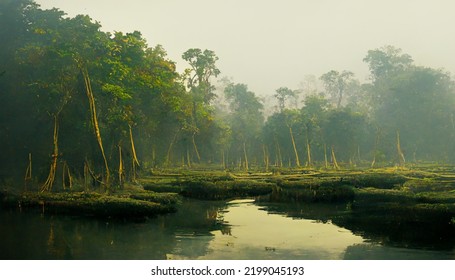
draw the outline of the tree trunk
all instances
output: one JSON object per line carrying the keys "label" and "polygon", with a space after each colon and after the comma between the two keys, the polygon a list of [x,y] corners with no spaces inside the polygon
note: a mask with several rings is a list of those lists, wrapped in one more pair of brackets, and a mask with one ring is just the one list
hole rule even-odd
{"label": "tree trunk", "polygon": [[268,150],[265,145],[264,143],[263,145],[263,149],[264,163],[266,172],[268,172],[269,168],[269,159]]}
{"label": "tree trunk", "polygon": [[336,170],[340,169],[338,164],[336,158],[334,150],[334,148],[332,145],[331,151],[332,161],[333,165]]}
{"label": "tree trunk", "polygon": [[50,166],[49,174],[45,182],[41,187],[40,191],[43,192],[47,191],[51,192],[54,183],[57,166],[58,160],[58,131],[59,127],[58,120],[58,115],[54,115],[54,121],[53,142],[53,147],[52,162]]}
{"label": "tree trunk", "polygon": [[136,170],[138,170],[135,168],[140,166],[139,161],[138,161],[135,147],[133,138],[132,129],[131,125],[129,125],[129,131],[131,147],[132,154],[133,158],[132,157],[132,161],[133,183],[134,181],[135,183],[137,174]]}
{"label": "tree trunk", "polygon": [[24,191],[27,191],[27,182],[32,180],[32,155],[33,154],[29,153],[29,162],[25,173],[24,180]]}
{"label": "tree trunk", "polygon": [[328,164],[327,149],[326,144],[324,144],[324,156],[325,164],[325,168],[328,169]]}
{"label": "tree trunk", "polygon": [[225,155],[225,151],[223,148],[221,152],[222,156],[222,166],[223,170],[226,170],[226,164]]}
{"label": "tree trunk", "polygon": [[404,166],[405,162],[405,158],[401,148],[400,141],[399,131],[397,131],[397,151],[399,159],[399,162],[400,166]]}
{"label": "tree trunk", "polygon": [[62,185],[64,190],[66,190],[67,184],[67,180],[68,182],[68,187],[71,191],[72,189],[72,182],[73,180],[70,171],[69,167],[66,161],[63,162],[62,175]]}
{"label": "tree trunk", "polygon": [[200,156],[195,140],[195,133],[193,133],[192,137],[192,141],[194,148],[198,161],[199,163],[201,159]]}
{"label": "tree trunk", "polygon": [[246,149],[246,144],[244,141],[243,146],[244,155],[245,163],[245,170],[247,171],[249,170],[248,159]]}
{"label": "tree trunk", "polygon": [[180,129],[179,129],[174,136],[170,144],[169,143],[169,147],[167,153],[165,162],[165,166],[168,167],[170,163],[171,159],[171,155],[173,146],[175,142],[180,131]]}
{"label": "tree trunk", "polygon": [[308,162],[307,160],[307,166],[310,167],[312,166],[311,152],[311,148],[308,138],[306,139],[307,153]]}
{"label": "tree trunk", "polygon": [[86,68],[81,70],[84,80],[86,89],[86,93],[89,101],[91,116],[93,126],[96,138],[102,155],[105,167],[105,187],[108,192],[110,188],[110,172],[108,162],[105,154],[98,122],[96,110],[96,106],[94,97],[90,81],[88,72]]}
{"label": "tree trunk", "polygon": [[289,128],[290,135],[293,147],[294,152],[295,154],[295,158],[297,167],[300,167],[300,162],[298,154],[296,147],[295,141],[293,133],[292,128],[291,126],[288,126]]}
{"label": "tree trunk", "polygon": [[120,145],[118,146],[119,152],[119,161],[118,176],[119,184],[122,189],[124,185],[124,166],[122,156],[122,150]]}

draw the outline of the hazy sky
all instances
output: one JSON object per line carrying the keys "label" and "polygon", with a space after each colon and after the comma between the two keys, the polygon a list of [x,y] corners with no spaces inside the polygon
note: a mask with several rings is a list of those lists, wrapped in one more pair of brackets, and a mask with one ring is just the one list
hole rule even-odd
{"label": "hazy sky", "polygon": [[412,56],[417,64],[437,68],[443,68],[455,74],[455,1],[451,0],[126,0],[35,0],[44,8],[58,7],[70,16],[86,13],[102,24],[104,31],[116,31],[129,32],[140,30],[151,46],[161,44],[166,49],[169,58],[177,63],[179,71],[186,67],[180,58],[182,53],[190,48],[212,49],[220,57],[218,65],[222,76],[232,77],[235,82],[247,84],[251,90],[261,95],[274,93],[275,89],[284,86],[296,88],[306,75],[312,74],[318,76],[331,70],[349,70],[354,72],[361,81],[368,77],[368,66],[362,61],[368,50],[388,45],[396,46]]}

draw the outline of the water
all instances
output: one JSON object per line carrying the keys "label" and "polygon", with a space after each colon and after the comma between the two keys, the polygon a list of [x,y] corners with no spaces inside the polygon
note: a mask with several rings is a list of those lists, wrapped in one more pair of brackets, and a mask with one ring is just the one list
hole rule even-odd
{"label": "water", "polygon": [[437,250],[424,247],[410,247],[408,242],[389,242],[391,238],[375,232],[359,231],[357,226],[353,226],[355,233],[349,229],[350,225],[344,217],[346,213],[346,205],[298,205],[261,203],[250,200],[237,200],[226,203],[189,200],[183,203],[177,213],[163,216],[143,222],[127,222],[74,217],[44,215],[36,213],[22,213],[15,211],[0,211],[0,259],[198,259],[363,259],[455,259],[455,252],[450,242]]}

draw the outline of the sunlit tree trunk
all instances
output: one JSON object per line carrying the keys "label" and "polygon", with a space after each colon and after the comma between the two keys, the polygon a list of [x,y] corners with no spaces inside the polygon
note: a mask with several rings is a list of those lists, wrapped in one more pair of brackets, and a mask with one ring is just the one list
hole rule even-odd
{"label": "sunlit tree trunk", "polygon": [[132,169],[133,175],[132,173],[133,178],[132,178],[134,183],[136,181],[137,171],[137,167],[141,166],[140,165],[137,156],[135,147],[134,142],[133,136],[132,129],[131,125],[129,125],[129,131],[131,147],[132,157]]}
{"label": "sunlit tree trunk", "polygon": [[328,164],[327,149],[326,144],[324,144],[324,154],[325,168],[328,169]]}
{"label": "sunlit tree trunk", "polygon": [[248,171],[249,169],[248,158],[246,148],[246,142],[243,142],[243,150],[244,154],[245,166],[245,171]]}
{"label": "sunlit tree trunk", "polygon": [[195,153],[198,160],[199,163],[201,159],[196,143],[195,138],[195,133],[193,133],[192,137],[192,141],[194,148]]}
{"label": "sunlit tree trunk", "polygon": [[86,89],[86,93],[89,101],[91,116],[93,126],[96,138],[102,155],[105,167],[105,187],[109,192],[110,186],[110,172],[108,162],[106,157],[102,140],[96,111],[96,106],[94,97],[89,76],[88,72],[86,68],[80,68],[83,76]]}
{"label": "sunlit tree trunk", "polygon": [[404,166],[405,162],[405,158],[401,148],[400,140],[399,131],[397,131],[397,144],[396,144],[398,156],[399,158],[399,162],[400,166]]}
{"label": "sunlit tree trunk", "polygon": [[54,121],[53,142],[53,147],[52,162],[50,166],[49,174],[45,182],[41,187],[40,191],[43,192],[47,191],[51,192],[54,183],[56,172],[58,160],[58,131],[59,127],[58,120],[58,114],[54,116]]}
{"label": "sunlit tree trunk", "polygon": [[124,180],[125,176],[124,171],[124,165],[122,155],[122,150],[120,145],[118,146],[119,152],[119,161],[118,176],[119,184],[122,189],[124,185]]}
{"label": "sunlit tree trunk", "polygon": [[335,169],[338,169],[336,170],[340,169],[338,164],[336,158],[334,150],[334,148],[332,145],[331,150],[332,162]]}
{"label": "sunlit tree trunk", "polygon": [[308,138],[306,140],[307,156],[308,161],[307,162],[307,166],[310,167],[312,166],[311,150],[311,148]]}
{"label": "sunlit tree trunk", "polygon": [[289,128],[290,135],[293,147],[293,149],[295,154],[296,166],[299,167],[300,167],[300,162],[299,157],[296,146],[294,137],[293,133],[292,128],[291,126],[288,126]]}

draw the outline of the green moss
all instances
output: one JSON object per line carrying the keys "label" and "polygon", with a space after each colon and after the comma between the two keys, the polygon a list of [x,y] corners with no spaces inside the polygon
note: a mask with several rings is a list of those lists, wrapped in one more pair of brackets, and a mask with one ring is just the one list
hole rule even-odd
{"label": "green moss", "polygon": [[180,193],[184,196],[194,198],[212,200],[218,200],[239,197],[249,197],[263,195],[270,193],[275,185],[271,183],[249,180],[227,181],[223,181],[185,181],[180,184],[183,188]]}
{"label": "green moss", "polygon": [[122,197],[111,195],[105,195],[97,193],[87,193],[83,192],[75,193],[33,193],[29,192],[16,196],[11,196],[11,199],[16,202],[10,206],[16,205],[22,209],[34,209],[46,213],[91,216],[121,218],[138,218],[148,216],[152,216],[176,211],[176,208],[170,203],[167,204],[142,200],[135,199],[128,197]]}

